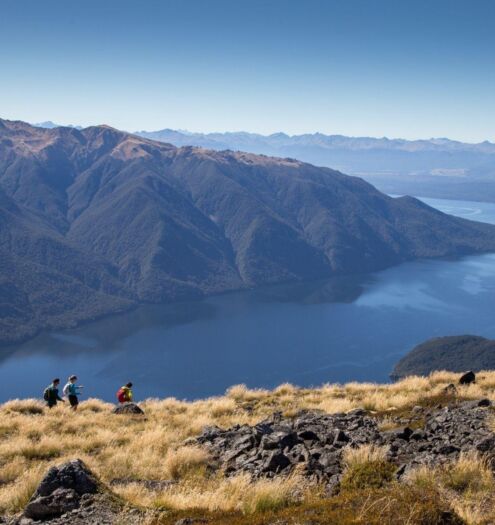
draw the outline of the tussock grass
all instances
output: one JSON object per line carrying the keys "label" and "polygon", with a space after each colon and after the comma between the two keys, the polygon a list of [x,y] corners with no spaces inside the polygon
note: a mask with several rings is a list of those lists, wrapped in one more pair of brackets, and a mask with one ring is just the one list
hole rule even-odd
{"label": "tussock grass", "polygon": [[7,413],[16,413],[30,415],[42,414],[44,411],[44,406],[42,402],[38,400],[32,399],[13,399],[3,404],[2,409]]}
{"label": "tussock grass", "polygon": [[165,460],[165,467],[168,477],[175,480],[193,475],[203,474],[209,459],[207,452],[203,448],[186,446],[173,450],[168,450]]}
{"label": "tussock grass", "polygon": [[[140,404],[147,415],[143,418],[114,417],[111,413],[112,405],[97,399],[84,400],[76,413],[63,405],[47,410],[41,400],[12,400],[0,406],[0,513],[14,513],[24,505],[42,475],[50,466],[80,456],[105,484],[117,479],[127,481],[114,487],[117,493],[131,503],[151,508],[167,509],[164,516],[182,512],[209,512],[238,517],[240,524],[246,515],[255,524],[258,516],[283,516],[295,509],[319,509],[320,488],[313,486],[308,488],[300,476],[253,481],[244,476],[226,478],[207,469],[209,459],[203,449],[184,445],[185,440],[200,433],[205,426],[229,427],[238,424],[254,424],[278,411],[290,415],[304,409],[335,413],[364,407],[376,414],[384,427],[392,422],[391,416],[406,413],[415,405],[432,406],[445,399],[444,388],[450,383],[457,383],[458,374],[439,372],[425,378],[411,377],[393,384],[351,383],[343,385],[327,384],[310,390],[286,383],[271,391],[239,385],[231,387],[224,396],[189,402],[173,398],[145,400]],[[346,451],[347,473],[344,477],[343,490],[336,507],[360,509],[372,504],[378,493],[387,500],[390,508],[406,509],[405,500],[421,493],[426,499],[417,508],[429,508],[432,500],[439,501],[432,515],[440,508],[453,508],[469,523],[484,523],[479,516],[495,522],[494,484],[488,467],[480,458],[462,457],[454,467],[436,472],[426,469],[410,475],[407,497],[396,490],[391,467],[385,458],[383,449],[363,448]],[[481,372],[475,385],[457,388],[458,399],[486,397],[495,401],[495,372]],[[142,480],[175,480],[167,490],[146,488]],[[396,523],[421,523],[413,518]]]}
{"label": "tussock grass", "polygon": [[443,476],[443,482],[444,486],[458,492],[462,493],[467,491],[474,492],[484,492],[492,490],[494,487],[493,475],[486,460],[473,451],[469,453],[462,453],[456,463],[447,468]]}
{"label": "tussock grass", "polygon": [[279,510],[303,499],[307,484],[299,475],[295,475],[283,478],[263,479],[253,482],[248,475],[239,475],[225,479],[218,477],[208,480],[189,480],[182,484],[178,484],[163,492],[153,503],[156,508],[180,510],[205,509],[211,512],[222,511],[239,511],[243,514],[267,513]]}
{"label": "tussock grass", "polygon": [[380,488],[391,482],[396,468],[393,464],[389,463],[386,458],[387,448],[370,445],[365,445],[358,448],[345,448],[343,456],[344,464],[346,469],[341,482],[341,486],[342,490],[347,490],[373,488]]}
{"label": "tussock grass", "polygon": [[495,481],[491,470],[487,461],[474,452],[461,454],[456,462],[434,470],[422,466],[407,474],[406,483],[425,493],[438,494],[438,498],[445,502],[467,525],[487,525],[495,522]]}

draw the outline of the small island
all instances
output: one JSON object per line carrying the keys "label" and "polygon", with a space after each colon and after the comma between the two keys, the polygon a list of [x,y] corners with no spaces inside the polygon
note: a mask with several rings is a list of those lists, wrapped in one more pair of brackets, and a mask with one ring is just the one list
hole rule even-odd
{"label": "small island", "polygon": [[495,341],[480,336],[470,335],[458,335],[433,338],[416,346],[397,363],[390,375],[391,379],[396,380],[409,376],[416,375],[425,376],[434,371],[445,370],[452,372],[458,372],[488,370],[495,368]]}

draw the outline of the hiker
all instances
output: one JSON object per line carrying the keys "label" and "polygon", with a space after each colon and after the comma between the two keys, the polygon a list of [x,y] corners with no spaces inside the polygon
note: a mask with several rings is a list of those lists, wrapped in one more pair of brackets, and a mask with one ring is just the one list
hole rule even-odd
{"label": "hiker", "polygon": [[125,403],[131,402],[133,401],[132,382],[128,382],[128,383],[120,388],[117,392],[117,396],[118,402],[122,404]]}
{"label": "hiker", "polygon": [[67,384],[63,387],[63,393],[68,399],[72,410],[77,410],[79,402],[78,397],[80,394],[79,390],[84,387],[82,385],[78,386],[76,385],[77,377],[78,376],[72,375],[68,378]]}
{"label": "hiker", "polygon": [[59,396],[59,392],[58,387],[60,383],[60,378],[55,378],[49,386],[45,389],[43,397],[47,404],[48,408],[53,408],[51,407],[56,406],[58,401],[65,401]]}

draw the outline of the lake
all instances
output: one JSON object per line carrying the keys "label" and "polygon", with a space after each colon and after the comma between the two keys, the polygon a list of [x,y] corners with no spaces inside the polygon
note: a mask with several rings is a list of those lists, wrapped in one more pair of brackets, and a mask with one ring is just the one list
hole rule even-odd
{"label": "lake", "polygon": [[[113,400],[118,387],[130,380],[134,382],[136,398],[172,396],[191,399],[223,393],[228,386],[244,382],[250,387],[272,387],[286,381],[303,386],[319,385],[326,382],[365,381],[386,381],[395,362],[415,345],[429,337],[469,333],[495,338],[495,253],[452,261],[417,261],[368,275],[336,278],[318,282],[278,286],[169,305],[147,306],[126,314],[109,318],[72,330],[43,334],[21,345],[0,349],[0,401],[15,397],[39,397],[53,376],[60,376],[63,382],[69,374],[78,374],[88,396]],[[446,212],[474,220],[495,223],[495,204],[431,199],[422,200]]]}

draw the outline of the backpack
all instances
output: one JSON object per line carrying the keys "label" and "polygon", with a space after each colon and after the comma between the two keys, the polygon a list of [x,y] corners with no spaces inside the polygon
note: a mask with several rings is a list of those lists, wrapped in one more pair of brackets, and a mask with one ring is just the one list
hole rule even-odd
{"label": "backpack", "polygon": [[49,399],[49,393],[50,387],[48,387],[44,390],[43,395],[43,399],[46,401],[50,400]]}
{"label": "backpack", "polygon": [[117,392],[117,398],[120,403],[123,403],[127,401],[127,396],[125,391],[123,387],[121,387]]}

